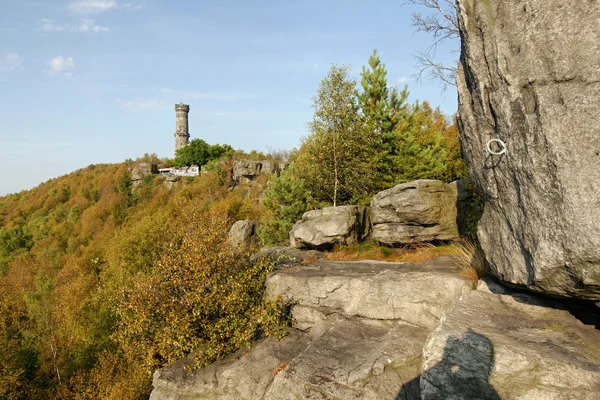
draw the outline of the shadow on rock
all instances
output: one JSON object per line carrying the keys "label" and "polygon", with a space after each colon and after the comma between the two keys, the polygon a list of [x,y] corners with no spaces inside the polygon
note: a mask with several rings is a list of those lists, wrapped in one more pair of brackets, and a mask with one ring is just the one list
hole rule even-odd
{"label": "shadow on rock", "polygon": [[441,361],[430,368],[422,372],[420,376],[404,384],[395,400],[415,400],[419,399],[434,400],[501,400],[500,396],[489,382],[489,377],[494,365],[494,352],[492,343],[488,338],[475,332],[469,330],[462,339],[454,336],[449,337],[444,348]]}

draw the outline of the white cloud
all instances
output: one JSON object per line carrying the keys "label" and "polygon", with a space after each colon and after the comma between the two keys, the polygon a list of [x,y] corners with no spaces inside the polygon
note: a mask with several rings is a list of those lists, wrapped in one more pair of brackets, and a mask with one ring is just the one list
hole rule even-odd
{"label": "white cloud", "polygon": [[103,32],[108,32],[109,30],[109,28],[107,27],[96,25],[95,24],[92,28],[92,32],[96,33]]}
{"label": "white cloud", "polygon": [[54,32],[63,31],[66,27],[62,24],[57,24],[56,21],[47,19],[42,19],[42,23],[43,23],[42,27],[40,27],[39,31],[50,32]]}
{"label": "white cloud", "polygon": [[398,79],[398,83],[405,83],[410,81],[411,80],[410,78],[406,76],[402,76],[402,77]]}
{"label": "white cloud", "polygon": [[109,10],[117,7],[117,0],[82,0],[78,1],[71,2],[66,8],[73,13],[78,14],[86,15],[91,14],[98,14]]}
{"label": "white cloud", "polygon": [[11,72],[19,68],[22,64],[22,58],[16,53],[7,53],[6,55],[0,58],[0,72]]}
{"label": "white cloud", "polygon": [[77,32],[86,33],[90,32],[95,33],[108,32],[109,28],[108,27],[95,24],[94,20],[87,18],[83,18],[79,24],[68,24],[58,23],[55,21],[46,19],[42,19],[43,25],[39,30],[46,32],[58,32],[62,31]]}
{"label": "white cloud", "polygon": [[61,56],[57,56],[48,62],[49,68],[48,74],[52,76],[63,73],[66,78],[72,78],[72,73],[76,68],[73,57],[68,57],[66,58]]}
{"label": "white cloud", "polygon": [[97,33],[104,32],[108,32],[110,28],[104,26],[96,25],[93,20],[89,19],[83,19],[77,28],[78,31],[83,33],[90,32]]}
{"label": "white cloud", "polygon": [[143,8],[143,4],[127,3],[123,6],[124,9],[132,11],[141,9]]}

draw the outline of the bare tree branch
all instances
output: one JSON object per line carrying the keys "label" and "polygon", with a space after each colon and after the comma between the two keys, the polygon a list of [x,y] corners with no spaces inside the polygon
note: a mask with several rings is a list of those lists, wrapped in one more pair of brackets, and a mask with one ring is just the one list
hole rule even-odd
{"label": "bare tree branch", "polygon": [[455,78],[457,69],[456,65],[450,66],[435,61],[437,48],[447,40],[457,39],[459,36],[459,31],[456,13],[456,6],[454,0],[405,0],[404,5],[410,4],[423,7],[434,13],[425,15],[418,11],[414,12],[412,16],[412,24],[416,32],[424,32],[433,36],[433,43],[424,50],[415,53],[416,65],[420,72],[416,76],[417,80],[421,81],[424,77],[441,82],[444,89],[449,85],[456,86]]}
{"label": "bare tree branch", "polygon": [[446,66],[443,64],[432,59],[430,54],[425,52],[417,52],[413,54],[416,60],[416,65],[419,70],[417,77],[418,80],[422,80],[423,78],[427,78],[431,80],[437,80],[441,82],[444,89],[449,85],[456,87],[456,76],[457,68],[453,66]]}

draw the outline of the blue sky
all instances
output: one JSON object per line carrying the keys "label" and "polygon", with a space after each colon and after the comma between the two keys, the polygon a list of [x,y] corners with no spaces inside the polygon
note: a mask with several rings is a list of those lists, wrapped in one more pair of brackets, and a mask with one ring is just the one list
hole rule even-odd
{"label": "blue sky", "polygon": [[[399,86],[409,85],[410,100],[427,100],[449,115],[457,111],[456,93],[453,87],[443,92],[438,82],[416,82],[413,52],[426,49],[432,40],[424,34],[414,34],[410,24],[413,7],[403,6],[400,0],[353,1],[349,0],[262,0],[185,1],[181,0],[0,0],[0,169],[0,195],[31,188],[46,180],[92,164],[117,162],[151,153],[172,157],[174,145],[175,113],[173,107],[178,102],[190,103],[190,131],[192,138],[202,138],[210,143],[226,143],[245,150],[290,149],[299,145],[301,138],[307,134],[306,124],[312,117],[312,98],[332,63],[350,65],[356,79],[375,47],[388,69],[388,83]],[[456,57],[443,48],[439,54],[445,62]]]}

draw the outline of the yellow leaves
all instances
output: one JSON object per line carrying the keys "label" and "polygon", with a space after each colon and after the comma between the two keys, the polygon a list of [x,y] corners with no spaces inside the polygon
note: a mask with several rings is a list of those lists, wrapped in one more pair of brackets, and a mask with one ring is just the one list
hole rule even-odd
{"label": "yellow leaves", "polygon": [[[135,352],[130,357],[141,357],[147,360],[146,364],[150,367],[169,362],[201,346],[198,356],[202,363],[208,363],[229,353],[242,344],[247,343],[264,331],[274,332],[280,321],[275,305],[255,306],[261,304],[265,278],[271,266],[263,260],[250,261],[250,253],[229,245],[227,239],[230,222],[220,214],[213,212],[198,213],[183,209],[180,222],[171,234],[172,240],[160,262],[161,267],[142,277],[119,307],[122,317],[117,336],[124,353]],[[133,343],[145,343],[142,347],[134,347]]]}

